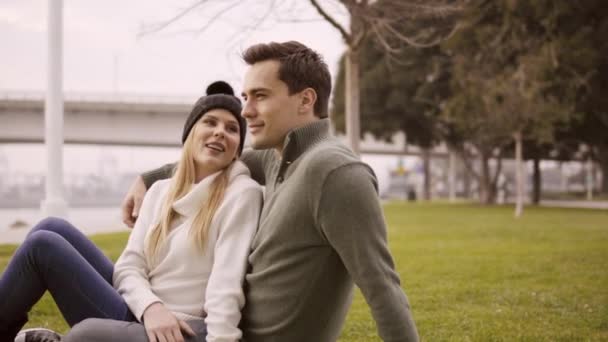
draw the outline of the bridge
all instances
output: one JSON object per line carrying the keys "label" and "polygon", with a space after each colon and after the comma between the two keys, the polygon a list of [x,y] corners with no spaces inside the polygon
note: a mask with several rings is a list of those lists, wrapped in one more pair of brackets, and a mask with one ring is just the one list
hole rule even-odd
{"label": "bridge", "polygon": [[[64,143],[69,144],[86,144],[109,145],[175,147],[181,146],[181,134],[185,120],[198,96],[170,97],[157,96],[68,94],[64,100]],[[0,143],[44,143],[44,94],[5,92],[0,95]],[[405,145],[405,136],[397,133],[392,144],[376,141],[369,136],[361,142],[361,153],[381,155],[419,155],[420,151],[416,147]],[[430,154],[434,157],[445,158],[449,155],[444,148],[437,148]]]}
{"label": "bridge", "polygon": [[[173,147],[181,147],[181,136],[184,123],[197,97],[177,97],[79,95],[64,95],[63,110],[63,141],[67,144],[84,144],[107,145]],[[45,103],[43,94],[23,93],[0,93],[0,144],[17,143],[45,143]],[[418,148],[406,145],[404,134],[395,134],[392,144],[374,140],[370,135],[360,142],[360,150],[361,154],[407,156],[416,156],[422,154]],[[449,154],[443,145],[430,152],[430,157],[448,159],[448,170],[450,181],[450,198],[454,197],[455,158],[454,154]],[[60,195],[62,184],[62,169],[54,158],[49,156],[47,178],[52,180],[51,173],[56,172],[56,182],[47,181],[47,186],[52,183],[56,192]],[[342,137],[345,144],[347,138]],[[52,191],[46,190],[47,195]]]}
{"label": "bridge", "polygon": [[[194,100],[188,102],[184,99],[174,99],[135,97],[130,98],[93,96],[94,97],[78,96],[76,97],[67,97],[64,102],[64,142],[69,144],[129,145],[136,146],[179,146],[182,128]],[[0,99],[0,143],[44,143],[44,96],[27,95],[5,94]]]}
{"label": "bridge", "polygon": [[[63,125],[59,122],[52,122],[52,126],[63,128],[49,135],[52,149],[47,149],[46,199],[41,203],[41,211],[58,216],[64,217],[68,214],[63,192],[63,173],[61,161],[61,146],[55,139],[63,134],[63,142],[67,144],[85,144],[108,145],[173,147],[181,147],[181,136],[184,122],[198,96],[176,98],[172,97],[79,95],[67,94],[63,98]],[[19,143],[44,143],[49,126],[45,128],[45,106],[44,93],[0,93],[0,144]],[[389,144],[368,139],[363,140],[360,145],[360,151],[365,154],[404,155],[416,155],[420,152],[407,147],[404,134],[395,136],[395,143]],[[448,156],[445,150],[434,150],[431,156],[444,158]],[[454,155],[449,157],[451,174],[454,174]]]}

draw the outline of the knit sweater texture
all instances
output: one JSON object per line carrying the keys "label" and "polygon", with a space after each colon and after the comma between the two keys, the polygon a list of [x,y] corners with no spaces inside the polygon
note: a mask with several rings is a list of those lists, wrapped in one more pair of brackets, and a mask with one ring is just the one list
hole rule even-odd
{"label": "knit sweater texture", "polygon": [[[328,342],[337,340],[351,302],[353,285],[358,286],[370,307],[381,338],[385,341],[418,341],[418,336],[407,299],[402,289],[387,244],[386,226],[377,192],[377,181],[372,169],[329,133],[329,120],[323,119],[290,132],[285,140],[282,156],[274,150],[246,151],[241,158],[249,168],[253,178],[265,186],[265,199],[258,230],[253,240],[245,286],[246,301],[241,324],[245,342],[308,341]],[[148,181],[162,173],[160,169],[143,176]]]}
{"label": "knit sweater texture", "polygon": [[144,247],[153,227],[159,220],[161,209],[171,183],[170,178],[157,182],[151,187],[144,198],[140,214],[126,247],[116,264],[113,278],[114,286],[123,297],[131,310],[140,321],[146,308],[156,302],[161,302],[181,320],[204,319],[208,330],[207,341],[238,341],[243,335],[238,327],[245,298],[242,289],[251,241],[256,230],[263,199],[261,187],[249,177],[249,170],[240,162],[236,162],[230,173],[230,182],[223,199],[215,214],[209,231],[207,243],[202,253],[195,246],[191,233],[192,221],[208,196],[210,185],[219,172],[209,176],[193,186],[189,193],[174,203],[173,208],[180,215],[172,224],[172,228],[153,264],[149,263]]}

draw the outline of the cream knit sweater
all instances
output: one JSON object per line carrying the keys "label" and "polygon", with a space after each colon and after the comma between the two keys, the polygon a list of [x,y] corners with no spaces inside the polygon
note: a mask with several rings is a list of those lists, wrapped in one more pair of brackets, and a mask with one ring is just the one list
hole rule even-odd
{"label": "cream knit sweater", "polygon": [[123,297],[134,315],[141,321],[146,307],[160,301],[180,319],[205,319],[208,332],[207,341],[235,341],[241,338],[242,334],[238,327],[245,300],[242,287],[251,242],[257,227],[263,199],[261,187],[249,177],[249,170],[238,160],[230,173],[230,184],[212,222],[207,245],[203,253],[198,252],[189,233],[194,216],[207,197],[210,185],[219,172],[204,179],[193,187],[188,194],[173,204],[173,208],[181,215],[173,224],[172,229],[154,265],[148,264],[144,248],[152,227],[159,219],[161,206],[170,186],[171,179],[156,182],[149,190],[144,198],[138,219],[125,249],[115,265],[113,280],[114,286]]}

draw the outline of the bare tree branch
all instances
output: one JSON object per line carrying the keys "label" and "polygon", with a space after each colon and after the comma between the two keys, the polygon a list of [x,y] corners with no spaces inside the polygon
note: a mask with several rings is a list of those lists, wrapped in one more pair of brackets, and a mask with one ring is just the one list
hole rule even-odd
{"label": "bare tree branch", "polygon": [[439,37],[434,40],[430,42],[419,42],[414,38],[408,37],[397,30],[389,24],[385,25],[385,29],[389,32],[395,37],[401,40],[411,46],[421,48],[431,47],[437,45],[442,41],[448,39],[452,36],[459,30],[460,26],[459,24],[455,25],[453,29],[452,29],[450,33],[443,37]]}
{"label": "bare tree branch", "polygon": [[240,4],[240,1],[236,0],[238,1],[235,1],[231,4],[227,6],[223,9],[218,12],[213,16],[210,19],[203,27],[198,30],[198,33],[201,34],[205,31],[225,14]]}
{"label": "bare tree branch", "polygon": [[315,8],[320,15],[339,31],[346,43],[350,45],[352,42],[352,37],[342,25],[341,25],[331,16],[320,6],[317,0],[310,0],[311,3]]}
{"label": "bare tree branch", "polygon": [[[198,7],[200,7],[211,2],[210,0],[199,0],[185,8],[168,20],[152,25],[143,28],[138,35],[139,38],[159,32],[165,29],[174,23],[178,21]],[[234,0],[227,3],[225,2],[220,2],[226,5],[209,17],[207,22],[201,27],[189,30],[181,30],[172,33],[176,34],[191,33],[199,35],[203,33],[219,20],[226,17],[226,14],[238,6],[243,5],[243,1]],[[235,35],[242,34],[243,31],[249,31],[257,29],[266,21],[275,9],[277,0],[270,0],[264,14],[258,18],[254,18],[255,22],[242,25]],[[235,22],[234,25],[239,26]]]}
{"label": "bare tree branch", "polygon": [[359,48],[364,40],[366,36],[368,31],[365,25],[364,28],[359,31],[357,35],[353,41],[351,47],[355,50]]}
{"label": "bare tree branch", "polygon": [[307,23],[322,22],[326,20],[322,18],[306,18],[288,19],[278,18],[275,20],[279,23]]}
{"label": "bare tree branch", "polygon": [[254,29],[258,27],[267,20],[267,19],[272,13],[275,6],[276,0],[271,0],[269,6],[268,6],[266,11],[253,25],[249,25],[249,29]]}
{"label": "bare tree branch", "polygon": [[377,43],[379,43],[384,51],[391,55],[400,53],[403,50],[399,47],[393,47],[390,42],[386,39],[385,35],[380,31],[381,29],[377,26],[379,25],[371,25],[371,31],[376,34],[375,35]]}
{"label": "bare tree branch", "polygon": [[413,3],[410,1],[395,0],[391,1],[384,1],[382,7],[386,9],[380,13],[382,16],[402,19],[444,19],[458,14],[463,11],[462,1],[455,5],[443,4],[431,4],[431,5],[419,3]]}
{"label": "bare tree branch", "polygon": [[166,21],[162,22],[158,24],[154,24],[148,27],[144,27],[138,34],[137,37],[140,38],[161,31],[182,18],[196,8],[209,1],[207,0],[198,0],[193,3],[189,6],[179,12],[173,17]]}

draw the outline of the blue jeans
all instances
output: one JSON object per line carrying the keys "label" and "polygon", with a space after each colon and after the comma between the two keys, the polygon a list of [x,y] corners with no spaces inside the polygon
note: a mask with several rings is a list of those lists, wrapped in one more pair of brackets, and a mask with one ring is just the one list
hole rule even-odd
{"label": "blue jeans", "polygon": [[108,318],[124,321],[137,321],[124,300],[112,286],[113,264],[86,236],[68,222],[57,218],[46,218],[34,227],[16,252],[0,279],[0,341],[11,340],[27,321],[27,314],[47,290],[50,292],[67,323],[72,326],[87,318]]}

